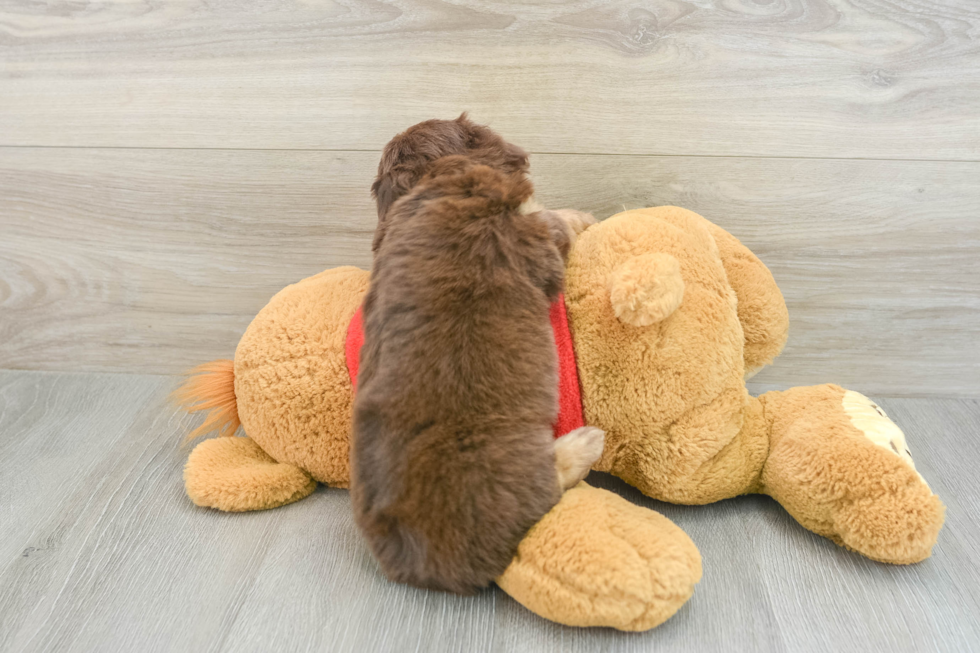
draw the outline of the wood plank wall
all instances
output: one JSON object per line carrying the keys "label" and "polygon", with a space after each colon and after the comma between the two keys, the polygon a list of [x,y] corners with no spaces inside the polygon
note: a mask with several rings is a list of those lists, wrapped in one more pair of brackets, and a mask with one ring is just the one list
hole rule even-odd
{"label": "wood plank wall", "polygon": [[605,217],[625,208],[675,203],[696,210],[738,236],[771,267],[787,298],[793,323],[789,346],[776,364],[755,378],[762,384],[785,385],[831,381],[876,394],[977,396],[980,381],[980,6],[970,0],[663,0],[656,2],[477,2],[310,0],[306,2],[34,3],[0,0],[0,368],[173,373],[214,357],[229,356],[252,315],[283,285],[330,266],[367,265],[374,220],[368,189],[381,147],[392,134],[421,119],[453,116],[466,109],[530,151],[539,196],[549,204],[575,206]]}

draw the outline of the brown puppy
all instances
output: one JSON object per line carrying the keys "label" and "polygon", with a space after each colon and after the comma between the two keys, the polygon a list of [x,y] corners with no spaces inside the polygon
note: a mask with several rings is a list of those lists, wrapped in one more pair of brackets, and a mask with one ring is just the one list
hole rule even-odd
{"label": "brown puppy", "polygon": [[490,583],[505,570],[525,533],[559,500],[561,491],[582,479],[602,452],[603,432],[588,426],[554,440],[551,426],[557,415],[557,357],[548,315],[550,305],[562,288],[565,255],[575,234],[591,222],[584,214],[521,210],[534,190],[512,150],[492,148],[505,154],[505,166],[489,167],[464,151],[462,156],[433,156],[417,167],[386,152],[386,159],[397,161],[388,169],[423,170],[405,191],[409,182],[389,184],[384,161],[375,192],[379,199],[379,234],[370,288],[364,303],[364,338],[354,408],[351,459],[351,489],[355,520],[391,580],[466,594]]}
{"label": "brown puppy", "polygon": [[430,169],[438,158],[454,155],[463,155],[475,163],[480,163],[507,173],[527,172],[529,164],[527,153],[519,147],[509,143],[487,127],[471,122],[464,111],[456,120],[429,120],[416,124],[392,139],[384,149],[372,191],[377,203],[378,219],[372,250],[376,252],[384,236],[388,221],[388,212],[395,201],[410,191]]}

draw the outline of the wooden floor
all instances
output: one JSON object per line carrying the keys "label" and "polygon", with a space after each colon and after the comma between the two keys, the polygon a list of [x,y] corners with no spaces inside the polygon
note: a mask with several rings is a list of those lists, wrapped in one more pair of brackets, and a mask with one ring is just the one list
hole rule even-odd
{"label": "wooden floor", "polygon": [[173,377],[12,371],[0,374],[0,651],[464,651],[690,651],[695,652],[844,651],[980,651],[980,487],[975,480],[979,462],[980,401],[876,398],[906,431],[920,470],[947,505],[947,522],[931,559],[905,568],[874,563],[803,530],[768,497],[744,497],[704,507],[673,506],[652,501],[612,477],[594,474],[589,480],[669,516],[693,538],[704,558],[704,577],[690,602],[665,625],[644,634],[562,627],[531,614],[496,588],[467,599],[395,585],[384,580],[352,525],[347,491],[322,488],[300,503],[263,513],[228,514],[197,508],[185,497],[180,476],[186,453],[179,444],[192,423],[166,403]]}

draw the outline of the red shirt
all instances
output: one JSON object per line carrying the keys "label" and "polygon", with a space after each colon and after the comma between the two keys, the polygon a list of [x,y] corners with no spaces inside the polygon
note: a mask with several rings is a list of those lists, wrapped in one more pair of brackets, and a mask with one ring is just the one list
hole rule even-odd
{"label": "red shirt", "polygon": [[[556,438],[584,425],[584,421],[579,381],[572,337],[569,328],[564,298],[560,295],[550,308],[550,319],[553,331],[559,364],[559,414],[553,428]],[[364,340],[362,310],[360,306],[352,318],[348,328],[345,346],[346,361],[352,385],[356,389],[360,350]]]}

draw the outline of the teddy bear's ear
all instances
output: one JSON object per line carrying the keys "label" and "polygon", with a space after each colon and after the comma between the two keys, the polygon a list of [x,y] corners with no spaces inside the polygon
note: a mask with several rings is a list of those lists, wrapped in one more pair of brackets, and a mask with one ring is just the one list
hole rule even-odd
{"label": "teddy bear's ear", "polygon": [[683,300],[684,285],[678,260],[669,254],[659,253],[650,253],[633,257],[618,266],[610,275],[608,282],[611,303],[616,316],[620,321],[633,326],[647,326],[663,320],[676,310]]}

